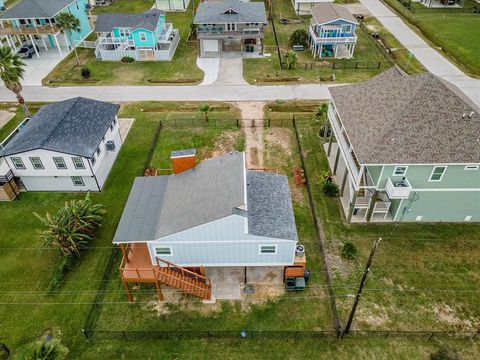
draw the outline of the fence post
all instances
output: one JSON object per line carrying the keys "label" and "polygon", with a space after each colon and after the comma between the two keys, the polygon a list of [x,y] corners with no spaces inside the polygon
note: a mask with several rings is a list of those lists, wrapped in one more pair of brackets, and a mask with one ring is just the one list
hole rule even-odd
{"label": "fence post", "polygon": [[163,128],[163,124],[161,119],[160,121],[159,126],[161,128]]}
{"label": "fence post", "polygon": [[239,124],[239,120],[237,117],[236,122],[236,124],[237,128],[241,126]]}
{"label": "fence post", "polygon": [[177,119],[174,119],[174,126],[177,127]]}
{"label": "fence post", "polygon": [[385,337],[386,340],[388,337],[390,332],[388,330]]}
{"label": "fence post", "polygon": [[122,331],[122,334],[125,341],[127,340],[126,331]]}
{"label": "fence post", "polygon": [[358,67],[358,62],[357,60],[355,67],[356,70]]}
{"label": "fence post", "polygon": [[428,339],[429,341],[434,337],[435,333],[433,331],[432,333]]}
{"label": "fence post", "polygon": [[84,329],[82,329],[82,332],[86,338],[87,339],[89,339],[88,331]]}
{"label": "fence post", "polygon": [[381,62],[379,60],[378,64],[378,68],[379,70],[381,66]]}

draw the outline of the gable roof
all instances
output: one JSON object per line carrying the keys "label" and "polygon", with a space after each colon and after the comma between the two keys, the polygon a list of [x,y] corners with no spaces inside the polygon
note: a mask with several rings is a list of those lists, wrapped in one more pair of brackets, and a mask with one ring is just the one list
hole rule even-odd
{"label": "gable roof", "polygon": [[199,5],[193,22],[194,24],[215,23],[224,23],[228,22],[233,23],[245,23],[249,22],[258,23],[267,23],[265,4],[262,2],[241,2],[237,0],[227,0],[223,2],[204,2]]}
{"label": "gable roof", "polygon": [[175,175],[144,177],[136,178],[125,207],[113,241],[113,243],[151,241],[234,215],[248,216],[248,234],[266,237],[272,237],[293,240],[297,240],[296,230],[287,178],[281,175],[252,172],[246,170],[244,153],[233,152],[220,157],[206,160],[194,168]]}
{"label": "gable roof", "polygon": [[95,32],[111,32],[115,28],[119,27],[126,28],[131,28],[132,30],[143,29],[153,31],[157,28],[161,16],[165,14],[165,12],[157,9],[152,9],[141,14],[106,13],[98,15],[95,26]]}
{"label": "gable roof", "polygon": [[0,17],[0,19],[6,20],[10,19],[33,18],[51,18],[65,8],[77,0],[23,0],[14,6],[10,9],[6,10]]}
{"label": "gable roof", "polygon": [[329,3],[325,3],[316,3],[311,10],[312,15],[315,20],[317,24],[322,24],[329,23],[333,21],[342,19],[352,23],[357,24],[357,22],[355,18],[346,7],[338,4]]}
{"label": "gable roof", "polygon": [[32,118],[0,151],[0,157],[37,149],[43,149],[87,157],[93,156],[95,151],[116,115],[119,109],[119,105],[79,97],[43,106]]}
{"label": "gable roof", "polygon": [[[335,87],[329,89],[336,108],[359,163],[364,164],[383,164],[480,163],[480,122],[479,109],[459,89],[429,73],[407,75],[394,67],[368,81],[357,84]],[[467,117],[473,111],[472,119]],[[467,118],[461,119],[465,112]]]}

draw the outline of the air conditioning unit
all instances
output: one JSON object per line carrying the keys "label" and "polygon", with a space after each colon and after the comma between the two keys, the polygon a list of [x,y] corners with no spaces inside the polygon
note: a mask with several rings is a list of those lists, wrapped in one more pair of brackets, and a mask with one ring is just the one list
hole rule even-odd
{"label": "air conditioning unit", "polygon": [[115,151],[115,145],[114,141],[107,141],[106,144],[106,150],[109,151]]}

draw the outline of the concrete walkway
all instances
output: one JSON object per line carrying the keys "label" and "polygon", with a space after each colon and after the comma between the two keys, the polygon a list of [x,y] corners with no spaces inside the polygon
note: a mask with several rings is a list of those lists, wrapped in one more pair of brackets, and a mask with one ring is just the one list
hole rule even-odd
{"label": "concrete walkway", "polygon": [[361,3],[410,51],[414,54],[417,59],[423,64],[428,71],[450,82],[455,85],[460,89],[473,101],[480,107],[480,80],[472,78],[466,75],[459,69],[438,52],[432,48],[391,10],[379,0],[360,0]]}
{"label": "concrete walkway", "polygon": [[217,79],[219,74],[220,58],[197,58],[196,64],[204,73],[204,80],[198,85],[210,85],[214,83]]}

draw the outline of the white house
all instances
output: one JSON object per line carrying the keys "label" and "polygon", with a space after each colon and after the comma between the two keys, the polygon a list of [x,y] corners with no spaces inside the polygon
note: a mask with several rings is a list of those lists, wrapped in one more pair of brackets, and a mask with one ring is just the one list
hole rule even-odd
{"label": "white house", "polygon": [[298,15],[310,15],[313,8],[316,4],[321,3],[332,3],[335,1],[331,0],[292,0],[292,3],[294,7],[295,11]]}
{"label": "white house", "polygon": [[[4,160],[3,172],[11,172],[18,186],[27,191],[101,191],[122,145],[117,116],[119,105],[78,97],[43,106],[32,118],[25,119],[1,144],[0,159]],[[0,177],[7,175],[2,173]]]}

